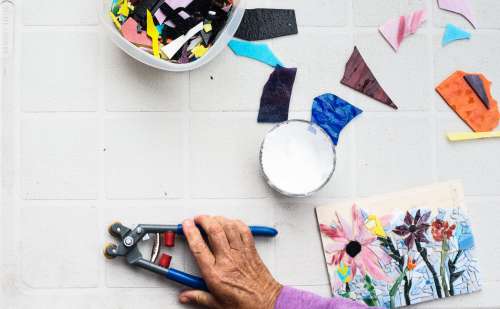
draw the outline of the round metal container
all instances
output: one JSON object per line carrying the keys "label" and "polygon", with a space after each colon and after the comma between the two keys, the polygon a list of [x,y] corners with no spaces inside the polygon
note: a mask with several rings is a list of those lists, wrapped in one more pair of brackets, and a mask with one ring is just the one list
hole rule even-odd
{"label": "round metal container", "polygon": [[306,197],[316,192],[325,186],[331,178],[335,169],[336,161],[336,155],[335,146],[326,132],[319,126],[311,122],[303,120],[290,120],[279,124],[269,131],[261,145],[260,156],[261,169],[268,184],[281,194],[292,197]]}

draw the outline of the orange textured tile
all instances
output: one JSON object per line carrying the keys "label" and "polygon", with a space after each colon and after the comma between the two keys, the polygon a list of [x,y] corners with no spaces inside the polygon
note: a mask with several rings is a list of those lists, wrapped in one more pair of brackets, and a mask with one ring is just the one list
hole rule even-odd
{"label": "orange textured tile", "polygon": [[446,102],[467,124],[474,132],[486,132],[494,130],[498,125],[500,117],[498,109],[498,104],[491,95],[491,83],[483,74],[478,74],[483,82],[491,106],[488,110],[480,99],[468,84],[464,78],[465,75],[469,74],[462,71],[457,71],[436,87],[436,90]]}

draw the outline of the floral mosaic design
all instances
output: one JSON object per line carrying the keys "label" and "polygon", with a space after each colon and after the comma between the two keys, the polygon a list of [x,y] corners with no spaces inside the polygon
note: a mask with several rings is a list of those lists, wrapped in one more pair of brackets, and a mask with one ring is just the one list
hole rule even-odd
{"label": "floral mosaic design", "polygon": [[345,219],[333,210],[330,219],[318,218],[331,285],[334,295],[348,298],[363,302],[367,305],[394,308],[415,304],[436,299],[475,292],[480,289],[479,269],[474,254],[474,240],[468,219],[461,209],[441,209],[434,211],[423,209],[414,209],[404,212],[396,212],[382,216],[371,214],[353,205],[351,211],[351,218]]}

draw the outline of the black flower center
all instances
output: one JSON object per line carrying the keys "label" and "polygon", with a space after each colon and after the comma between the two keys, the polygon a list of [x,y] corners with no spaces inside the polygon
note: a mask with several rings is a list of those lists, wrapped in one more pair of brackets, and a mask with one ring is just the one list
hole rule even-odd
{"label": "black flower center", "polygon": [[409,232],[412,233],[416,232],[417,228],[415,225],[411,225],[409,228]]}
{"label": "black flower center", "polygon": [[362,247],[360,243],[356,241],[352,241],[348,243],[345,249],[348,255],[353,258],[361,252]]}

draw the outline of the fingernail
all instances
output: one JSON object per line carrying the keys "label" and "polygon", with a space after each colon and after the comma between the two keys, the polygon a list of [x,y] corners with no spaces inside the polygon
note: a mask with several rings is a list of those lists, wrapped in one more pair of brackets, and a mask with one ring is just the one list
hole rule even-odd
{"label": "fingernail", "polygon": [[180,302],[183,303],[187,303],[189,301],[188,297],[187,297],[183,295],[179,297]]}
{"label": "fingernail", "polygon": [[190,228],[194,226],[194,223],[192,219],[188,219],[183,222],[183,226],[186,228]]}

